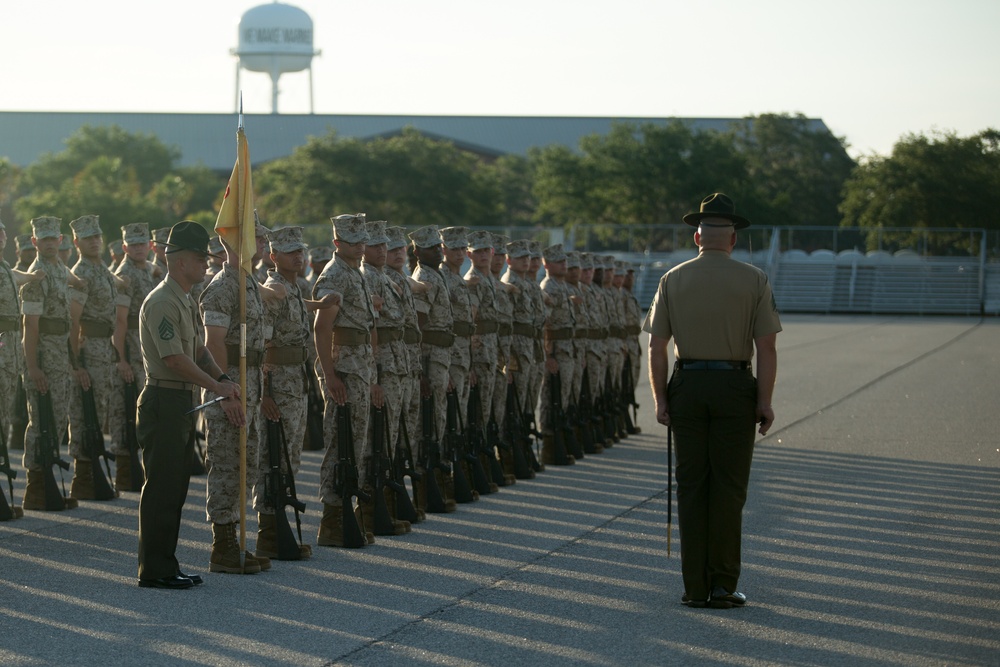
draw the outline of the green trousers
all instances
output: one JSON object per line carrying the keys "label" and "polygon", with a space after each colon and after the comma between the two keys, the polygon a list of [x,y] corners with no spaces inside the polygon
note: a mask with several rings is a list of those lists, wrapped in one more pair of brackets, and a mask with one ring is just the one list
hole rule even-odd
{"label": "green trousers", "polygon": [[179,533],[183,506],[187,495],[194,449],[194,415],[184,415],[192,406],[192,391],[162,388],[146,385],[140,394],[137,406],[137,438],[141,448],[145,480],[141,491],[139,505],[139,520],[138,575],[140,579],[156,579],[176,575],[180,568],[175,554]]}
{"label": "green trousers", "polygon": [[746,500],[755,436],[757,392],[756,381],[749,371],[723,370],[675,370],[668,384],[668,397],[671,426],[674,434],[679,528],[681,542],[682,574],[686,592],[691,599],[707,599],[713,587],[722,587],[731,592],[736,591],[741,565],[742,510]]}

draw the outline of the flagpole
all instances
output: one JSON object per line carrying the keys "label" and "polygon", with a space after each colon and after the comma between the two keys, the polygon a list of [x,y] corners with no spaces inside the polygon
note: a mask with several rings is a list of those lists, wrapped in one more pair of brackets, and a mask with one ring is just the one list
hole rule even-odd
{"label": "flagpole", "polygon": [[[239,362],[240,394],[244,418],[244,422],[240,429],[240,559],[241,568],[245,568],[246,542],[246,500],[247,460],[247,395],[246,366],[246,286],[247,274],[244,268],[244,224],[239,224],[238,261],[240,281],[239,295],[240,315],[240,358]],[[243,196],[238,197],[238,220],[244,221]],[[243,132],[243,107],[241,98],[238,128],[238,135]],[[239,164],[243,159],[238,142],[237,161],[239,174],[245,166]]]}

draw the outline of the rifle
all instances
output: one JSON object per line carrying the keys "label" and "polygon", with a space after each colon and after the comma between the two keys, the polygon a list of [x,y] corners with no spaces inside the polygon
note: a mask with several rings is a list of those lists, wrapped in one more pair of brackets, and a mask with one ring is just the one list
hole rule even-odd
{"label": "rifle", "polygon": [[611,382],[610,379],[610,363],[605,370],[604,382],[599,395],[598,402],[598,407],[602,417],[604,429],[605,442],[604,447],[611,447],[613,443],[619,440],[617,425],[617,416],[614,411]]}
{"label": "rifle", "polygon": [[375,503],[374,534],[379,535],[396,535],[396,524],[389,509],[389,503],[385,496],[387,490],[397,493],[392,478],[392,461],[389,455],[389,441],[385,426],[385,408],[376,408],[373,404],[371,408],[372,432],[372,475],[374,483]]}
{"label": "rifle", "polygon": [[325,449],[323,433],[324,400],[315,374],[308,362],[304,362],[304,369],[307,381],[307,412],[306,437],[304,445],[304,449],[308,451],[316,451]]}
{"label": "rifle", "polygon": [[[468,427],[470,452],[476,455],[476,464],[473,470],[476,485],[481,494],[495,492],[501,486],[505,485],[505,478],[497,446],[485,435],[482,419],[482,402],[480,389],[478,384],[470,388]],[[488,463],[489,469],[488,474],[483,463],[484,459]],[[495,490],[491,484],[497,486]],[[487,491],[483,491],[484,484]]]}
{"label": "rifle", "polygon": [[[302,541],[300,513],[306,511],[306,505],[296,497],[288,447],[283,428],[283,421],[279,418],[278,422],[265,419],[269,466],[264,487],[265,505],[272,507],[274,511],[277,542],[277,560],[301,560],[302,554],[299,546]],[[285,510],[289,505],[294,509],[298,533],[298,542],[292,531]],[[268,382],[268,396],[273,399],[273,389]],[[282,468],[282,453],[286,467]]]}
{"label": "rifle", "polygon": [[[111,476],[109,460],[115,460],[115,454],[106,451],[103,432],[99,419],[93,387],[87,390],[81,389],[84,423],[84,449],[90,457],[93,477],[94,500],[106,500],[118,497],[109,480]],[[104,470],[101,466],[101,458],[104,458]]]}
{"label": "rifle", "polygon": [[455,501],[459,503],[467,503],[478,500],[478,492],[474,492],[470,484],[463,465],[465,452],[464,441],[466,435],[458,433],[459,409],[457,390],[452,389],[446,393],[446,425],[445,446],[452,464],[454,484]]}
{"label": "rifle", "polygon": [[486,473],[486,469],[480,456],[488,456],[496,461],[496,454],[491,450],[487,454],[486,447],[486,438],[483,434],[483,402],[479,395],[479,385],[469,388],[469,402],[466,408],[468,412],[468,423],[464,428],[466,439],[465,461],[472,473],[472,483],[481,496],[497,491],[500,485],[492,481]]}
{"label": "rifle", "polygon": [[507,387],[507,393],[505,427],[506,436],[511,447],[516,479],[530,479],[535,477],[535,472],[529,461],[527,452],[531,453],[530,443],[526,444],[520,421],[523,416],[517,403],[517,394],[514,382],[508,382]]}
{"label": "rifle", "polygon": [[123,442],[128,449],[130,464],[130,490],[139,492],[144,482],[144,471],[141,464],[139,453],[139,444],[137,439],[136,424],[138,389],[134,380],[124,385],[123,390],[125,418],[123,425]]}
{"label": "rifle", "polygon": [[572,465],[576,460],[569,455],[565,435],[565,422],[561,404],[561,376],[559,372],[548,375],[548,390],[549,414],[552,424],[552,434],[544,437],[550,441],[548,449],[551,453],[553,465]]}
{"label": "rifle", "polygon": [[396,483],[400,486],[395,495],[396,503],[396,516],[411,523],[420,522],[420,518],[405,485],[405,477],[410,476],[411,484],[414,488],[421,482],[423,475],[415,470],[414,460],[406,426],[405,414],[400,414],[400,439],[402,450],[398,452],[394,460],[393,471]]}
{"label": "rifle", "polygon": [[[515,382],[508,385],[512,393],[508,398],[508,405],[514,405],[517,418],[518,434],[519,440],[515,441],[515,448],[519,442],[524,452],[525,461],[534,472],[540,472],[544,470],[544,465],[539,462],[533,444],[533,438],[542,435],[533,427],[534,419],[533,411],[523,411],[521,405]],[[514,399],[511,404],[511,397]]]}
{"label": "rifle", "polygon": [[336,407],[338,459],[335,469],[336,486],[342,502],[343,546],[349,548],[359,548],[367,545],[367,540],[354,511],[354,497],[360,502],[365,502],[370,499],[358,486],[359,477],[354,452],[353,435],[350,414],[350,402]]}
{"label": "rifle", "polygon": [[450,475],[451,469],[449,465],[441,459],[440,447],[434,431],[435,427],[434,397],[432,393],[425,397],[421,397],[421,411],[422,431],[421,448],[423,459],[426,494],[427,498],[426,511],[433,513],[443,513],[447,512],[445,499],[438,481],[438,474],[445,476]]}
{"label": "rifle", "polygon": [[38,393],[37,401],[39,412],[39,444],[38,451],[43,474],[45,503],[45,511],[56,511],[66,509],[65,481],[60,473],[63,489],[61,494],[56,484],[54,476],[53,466],[57,466],[62,470],[69,470],[71,465],[60,457],[58,437],[55,432],[55,420],[50,393]]}
{"label": "rifle", "polygon": [[13,481],[17,475],[17,471],[13,470],[10,464],[9,456],[7,446],[6,429],[2,423],[0,423],[0,474],[7,475],[10,498],[10,504],[8,505],[5,494],[0,491],[0,521],[7,521],[15,518],[15,511],[12,509],[17,506],[14,501]]}
{"label": "rifle", "polygon": [[587,454],[599,454],[604,448],[598,449],[599,445],[596,430],[596,424],[597,420],[590,392],[589,370],[584,367],[581,383],[580,396],[578,401],[579,417],[578,421],[580,440],[583,452]]}
{"label": "rifle", "polygon": [[[637,425],[637,411],[640,406],[636,401],[635,396],[635,379],[632,373],[632,365],[630,359],[630,355],[626,352],[622,378],[622,397],[625,402],[625,407],[624,412],[626,423],[626,429],[628,434],[636,434],[641,432]],[[628,413],[628,407],[632,407],[632,414],[631,419]]]}
{"label": "rifle", "polygon": [[578,407],[576,401],[571,399],[573,399],[571,390],[570,402],[567,410],[562,410],[562,420],[568,452],[577,460],[583,459],[585,455],[580,425],[580,420],[578,416]]}
{"label": "rifle", "polygon": [[18,375],[13,406],[13,413],[11,423],[9,426],[9,435],[8,444],[10,449],[14,449],[23,450],[26,430],[28,424],[27,397],[27,393],[24,385],[23,376]]}

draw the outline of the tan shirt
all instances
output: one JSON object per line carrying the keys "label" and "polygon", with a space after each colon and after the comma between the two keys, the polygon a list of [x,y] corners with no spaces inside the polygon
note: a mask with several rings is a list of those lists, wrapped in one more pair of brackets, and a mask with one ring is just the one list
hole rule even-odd
{"label": "tan shirt", "polygon": [[690,360],[721,360],[748,361],[753,357],[754,339],[781,331],[779,316],[766,275],[756,267],[730,258],[726,251],[704,250],[698,257],[673,268],[663,276],[643,326],[644,331],[665,339],[674,338],[674,358]]}
{"label": "tan shirt", "polygon": [[149,294],[141,306],[139,335],[143,362],[148,378],[160,380],[186,381],[167,367],[162,358],[178,354],[185,354],[194,361],[195,341],[195,329],[190,298],[173,279],[167,276],[165,280],[159,283]]}

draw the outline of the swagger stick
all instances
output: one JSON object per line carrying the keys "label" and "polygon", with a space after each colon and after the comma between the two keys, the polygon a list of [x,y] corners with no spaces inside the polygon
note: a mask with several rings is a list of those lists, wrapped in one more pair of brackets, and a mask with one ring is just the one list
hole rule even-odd
{"label": "swagger stick", "polygon": [[673,477],[672,448],[672,429],[668,426],[668,490],[668,521],[667,544],[667,556],[670,557],[671,553],[672,519],[672,481]]}

